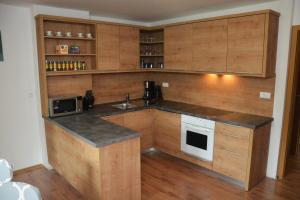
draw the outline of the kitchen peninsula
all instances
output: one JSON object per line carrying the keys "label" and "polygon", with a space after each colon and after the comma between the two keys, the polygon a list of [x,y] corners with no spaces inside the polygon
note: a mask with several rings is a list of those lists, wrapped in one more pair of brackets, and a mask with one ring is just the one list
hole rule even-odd
{"label": "kitchen peninsula", "polygon": [[[149,28],[136,26],[43,15],[37,16],[37,27],[42,108],[45,121],[48,156],[50,165],[84,196],[88,199],[100,199],[105,200],[118,199],[141,200],[141,153],[157,150],[187,161],[210,170],[219,175],[237,181],[245,190],[249,190],[265,178],[268,156],[270,129],[272,120],[273,99],[259,99],[259,91],[274,92],[275,78],[275,65],[278,22],[279,14],[270,10],[264,10],[190,22],[186,23]],[[53,97],[64,96],[76,96],[79,100],[88,90],[93,90],[95,97],[95,107],[79,114],[53,118],[49,117],[49,109],[53,109],[48,101]],[[163,86],[164,99],[150,105],[140,99],[143,95],[143,85],[145,80],[153,80]],[[211,132],[204,143],[194,145],[210,151],[210,159],[202,159],[183,150],[185,145],[194,143],[193,138],[202,137],[193,133],[193,128]],[[45,35],[49,30],[56,32],[75,32],[86,33],[89,38]],[[124,97],[128,92],[132,98],[133,108],[122,109],[112,106],[124,102]],[[68,46],[80,48],[80,54],[61,54],[60,50]],[[183,120],[185,117],[196,123],[203,122],[203,127],[196,127]],[[153,55],[143,48],[148,45],[157,53]],[[185,123],[190,127],[189,131],[184,129]],[[206,51],[202,50],[211,46],[216,47]],[[148,38],[158,38],[157,41],[143,39]],[[189,134],[193,137],[189,139],[184,132]]]}

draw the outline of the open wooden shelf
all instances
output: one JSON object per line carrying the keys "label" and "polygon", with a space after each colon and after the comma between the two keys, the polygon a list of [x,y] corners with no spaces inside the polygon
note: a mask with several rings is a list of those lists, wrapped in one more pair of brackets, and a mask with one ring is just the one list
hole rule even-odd
{"label": "open wooden shelf", "polygon": [[154,30],[140,30],[140,67],[152,66],[157,67],[164,65],[164,33],[163,29],[158,29]]}
{"label": "open wooden shelf", "polygon": [[137,69],[135,70],[86,70],[68,71],[48,71],[47,74],[48,77],[55,76],[68,76],[79,75],[96,74],[110,74],[127,73],[137,73],[144,72],[147,70]]}
{"label": "open wooden shelf", "polygon": [[67,56],[80,56],[78,57],[83,56],[96,56],[96,54],[45,54],[45,56],[64,56],[62,57]]}
{"label": "open wooden shelf", "polygon": [[[48,71],[46,74],[47,77],[62,76],[87,75],[90,74],[92,75],[95,74],[113,74],[132,73],[143,73],[147,72],[164,73],[170,73],[189,74],[209,74],[209,72],[205,71],[201,71],[181,70],[176,70],[161,68],[139,68],[141,69],[125,70],[88,70],[68,71]],[[236,73],[216,72],[213,74],[220,75],[237,75]],[[248,74],[243,73],[245,74],[240,73],[242,74],[238,74],[238,76],[247,77],[251,76]],[[252,75],[252,77],[257,77],[257,75]]]}
{"label": "open wooden shelf", "polygon": [[93,41],[96,39],[94,38],[86,38],[72,37],[64,37],[50,36],[44,36],[45,39],[49,39],[64,40],[82,40]]}

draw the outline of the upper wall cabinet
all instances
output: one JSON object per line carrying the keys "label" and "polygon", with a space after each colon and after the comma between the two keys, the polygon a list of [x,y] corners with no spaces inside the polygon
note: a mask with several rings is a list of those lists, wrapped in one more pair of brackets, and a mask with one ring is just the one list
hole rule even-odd
{"label": "upper wall cabinet", "polygon": [[123,26],[119,26],[120,30],[120,68],[123,69],[135,69],[138,67],[139,63],[139,29],[134,27]]}
{"label": "upper wall cabinet", "polygon": [[227,18],[222,20],[205,21],[203,22],[193,23],[192,51],[193,53],[193,69],[197,71],[220,72],[226,72],[227,43]]}
{"label": "upper wall cabinet", "polygon": [[180,70],[182,69],[187,70],[192,68],[192,39],[191,41],[192,35],[192,25],[190,24],[183,24],[185,25],[181,25],[166,27],[165,30],[165,46],[164,50],[165,62],[165,68],[167,69]]}
{"label": "upper wall cabinet", "polygon": [[119,46],[120,42],[119,33],[119,27],[118,25],[98,24],[97,27],[97,69],[102,70],[117,70],[119,67],[120,60],[119,59],[119,51],[120,53]]}
{"label": "upper wall cabinet", "polygon": [[224,17],[219,17],[215,19],[209,19],[182,25],[174,25],[165,27],[165,57],[166,69],[171,69],[196,72],[226,73],[235,74],[246,76],[265,77],[271,77],[275,75],[278,25],[278,21],[279,15],[272,11],[268,10],[266,11],[261,11]]}
{"label": "upper wall cabinet", "polygon": [[276,56],[277,30],[277,21],[274,15],[264,14],[255,15],[242,17],[233,18],[228,20],[228,51],[227,72],[238,73],[242,73],[257,76],[270,76],[274,75],[275,63]]}
{"label": "upper wall cabinet", "polygon": [[97,24],[97,70],[124,70],[135,69],[138,67],[139,53],[139,29],[134,27],[114,25],[108,24]]}

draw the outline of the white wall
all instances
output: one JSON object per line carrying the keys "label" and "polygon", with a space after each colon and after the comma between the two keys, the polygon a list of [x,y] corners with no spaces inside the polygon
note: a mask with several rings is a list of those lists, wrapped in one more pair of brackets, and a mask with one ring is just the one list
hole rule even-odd
{"label": "white wall", "polygon": [[0,5],[0,29],[2,34],[2,38],[4,55],[4,62],[0,62],[0,91],[1,95],[0,102],[0,157],[8,159],[14,165],[15,169],[19,169],[41,163],[41,144],[38,129],[38,116],[36,106],[37,105],[35,76],[34,69],[35,68],[33,55],[34,49],[32,41],[31,9],[27,8],[16,7]]}
{"label": "white wall", "polygon": [[294,25],[300,25],[300,0],[295,0],[294,9],[293,24]]}
{"label": "white wall", "polygon": [[38,14],[58,15],[63,16],[89,19],[89,11],[81,11],[43,6],[35,5],[31,7],[23,7],[11,6],[0,4],[0,29],[2,34],[4,57],[4,62],[0,62],[0,93],[1,91],[0,108],[1,112],[0,119],[0,158],[6,158],[13,164],[15,169],[19,169],[42,163],[49,167],[47,157],[43,120],[41,116],[39,87],[36,40],[35,30],[35,23],[34,16]]}
{"label": "white wall", "polygon": [[[39,76],[38,67],[37,45],[36,34],[36,29],[34,17],[39,14],[52,15],[77,18],[88,19],[90,18],[89,12],[85,11],[69,9],[58,8],[46,6],[37,5],[33,5],[31,8],[31,19],[30,17],[32,24],[32,41],[34,48],[33,53],[34,51],[34,58],[33,60],[35,64],[34,79],[33,77],[37,90],[34,92],[36,93],[38,102],[40,102]],[[38,111],[38,117],[37,121],[39,132],[40,138],[41,150],[40,155],[41,153],[42,162],[46,167],[51,168],[50,164],[48,162],[45,133],[44,121],[41,115],[41,108],[40,103],[36,103],[36,108]]]}

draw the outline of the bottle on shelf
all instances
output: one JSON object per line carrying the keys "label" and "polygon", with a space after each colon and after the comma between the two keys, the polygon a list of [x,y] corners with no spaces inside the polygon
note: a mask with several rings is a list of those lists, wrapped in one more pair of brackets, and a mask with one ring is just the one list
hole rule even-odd
{"label": "bottle on shelf", "polygon": [[46,59],[45,64],[46,71],[50,71],[48,60],[47,61]]}
{"label": "bottle on shelf", "polygon": [[87,68],[86,61],[78,61],[80,60],[74,61],[51,61],[47,60],[46,59],[45,64],[46,71],[69,71],[86,70]]}
{"label": "bottle on shelf", "polygon": [[84,61],[82,61],[82,69],[85,70],[86,70],[86,62]]}

